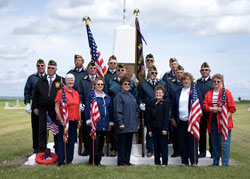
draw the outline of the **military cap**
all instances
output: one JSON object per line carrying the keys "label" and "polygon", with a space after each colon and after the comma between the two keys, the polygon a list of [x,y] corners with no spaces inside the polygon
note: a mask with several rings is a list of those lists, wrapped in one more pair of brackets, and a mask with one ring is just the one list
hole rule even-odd
{"label": "military cap", "polygon": [[125,65],[123,64],[118,64],[117,67],[117,69],[125,68]]}
{"label": "military cap", "polygon": [[117,60],[116,56],[114,55],[113,55],[109,57],[109,61],[112,60]]}
{"label": "military cap", "polygon": [[152,54],[151,53],[147,55],[146,58],[146,59],[149,58],[154,58]]}
{"label": "military cap", "polygon": [[91,60],[88,65],[87,67],[91,67],[96,66],[95,62],[92,60]]}
{"label": "military cap", "polygon": [[80,55],[76,55],[78,54],[74,55],[74,60],[79,59],[77,58],[82,58],[82,59],[84,58]]}
{"label": "military cap", "polygon": [[183,70],[184,72],[184,68],[180,65],[178,65],[178,68],[177,66],[176,71]]}
{"label": "military cap", "polygon": [[149,70],[150,71],[157,71],[157,69],[154,65],[150,67]]}
{"label": "military cap", "polygon": [[203,62],[205,63],[202,63],[201,68],[210,68],[210,67],[207,62]]}
{"label": "military cap", "polygon": [[37,65],[40,64],[45,64],[44,60],[40,59],[36,61],[38,62],[36,63]]}
{"label": "military cap", "polygon": [[173,63],[174,62],[178,60],[175,58],[170,58],[169,61],[169,63]]}
{"label": "military cap", "polygon": [[48,63],[48,65],[58,66],[57,65],[57,64],[54,60],[50,60]]}

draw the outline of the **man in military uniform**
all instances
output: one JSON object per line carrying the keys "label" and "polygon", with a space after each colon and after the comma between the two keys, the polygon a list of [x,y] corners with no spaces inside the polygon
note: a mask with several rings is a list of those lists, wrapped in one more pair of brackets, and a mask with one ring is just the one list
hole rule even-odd
{"label": "man in military uniform", "polygon": [[[123,78],[126,74],[126,69],[124,64],[120,64],[117,66],[116,73],[116,74],[113,79],[109,80],[105,85],[105,89],[104,89],[107,94],[111,97],[112,101],[117,93],[121,91],[120,82],[121,78]],[[117,141],[115,131],[113,127],[110,132],[110,137],[111,151],[110,156],[116,156],[117,146]],[[136,100],[138,96],[137,87],[136,89],[135,84],[131,79],[130,84],[130,89],[129,91],[135,96]]]}
{"label": "man in military uniform", "polygon": [[169,66],[171,70],[170,71],[165,73],[162,79],[165,81],[170,80],[172,80],[176,78],[175,73],[176,69],[178,65],[178,62],[176,58],[170,58],[169,62]]}
{"label": "man in military uniform", "polygon": [[83,63],[84,65],[84,60],[82,56],[80,55],[75,55],[74,57],[74,61],[75,67],[68,72],[69,73],[73,74],[75,77],[75,82],[73,87],[79,94],[79,85],[80,81],[87,73],[87,72],[84,68]]}
{"label": "man in military uniform", "polygon": [[108,65],[109,67],[106,74],[105,75],[106,84],[110,79],[113,79],[116,74],[117,61],[116,56],[113,55],[109,57]]}
{"label": "man in military uniform", "polygon": [[[43,60],[41,59],[39,59],[36,64],[37,68],[37,72],[29,76],[26,83],[24,90],[24,102],[26,105],[25,111],[29,114],[31,113],[31,121],[32,131],[33,149],[33,153],[37,153],[38,152],[38,148],[39,130],[39,118],[38,116],[34,114],[34,107],[33,102],[31,103],[32,99],[33,100],[35,88],[38,81],[38,80],[46,75],[45,70],[45,64]],[[29,105],[31,104],[31,106]]]}
{"label": "man in military uniform", "polygon": [[[146,78],[148,78],[148,74],[149,70],[154,64],[155,63],[154,56],[152,54],[148,54],[145,59],[146,64],[145,69]],[[157,78],[160,79],[163,77],[160,75],[162,75],[158,69],[158,71]]]}
{"label": "man in military uniform", "polygon": [[[176,78],[173,78],[175,79],[164,81],[167,83],[166,87],[167,93],[171,101],[172,101],[173,97],[178,89],[182,88],[183,86],[181,82],[181,79],[184,73],[184,69],[181,65],[177,65],[179,66],[176,69],[175,74]],[[171,157],[178,157],[179,155],[178,141],[177,128],[176,128],[170,123],[172,125],[169,125],[169,134],[173,136],[171,136],[170,135],[170,139],[171,141],[171,137],[173,138],[173,149],[174,151]]]}
{"label": "man in military uniform", "polygon": [[[150,67],[148,73],[148,79],[143,81],[139,83],[138,88],[138,100],[140,105],[140,109],[143,111],[145,111],[145,124],[148,130],[148,127],[150,123],[150,108],[152,101],[155,97],[154,88],[158,85],[166,86],[166,83],[162,80],[158,79],[157,76],[158,73],[156,68],[154,65]],[[147,157],[151,157],[153,153],[153,141],[152,137],[149,136],[147,130],[146,137],[146,141]]]}
{"label": "man in military uniform", "polygon": [[[51,120],[57,125],[56,115],[55,108],[55,103],[54,101],[56,97],[58,91],[62,88],[62,84],[64,80],[62,77],[56,74],[57,68],[57,64],[54,60],[50,60],[48,64],[47,71],[47,76],[44,77],[40,79],[39,80],[35,89],[34,98],[33,100],[34,112],[38,117],[39,115],[39,143],[38,152],[44,152],[47,147],[47,119],[49,116]],[[57,142],[58,134],[54,136],[54,137],[55,146],[54,144],[55,152],[57,152]]]}
{"label": "man in military uniform", "polygon": [[[213,84],[211,79],[210,76],[211,71],[209,66],[207,62],[203,62],[205,63],[202,63],[200,71],[202,77],[197,80],[197,86],[200,90],[203,98],[204,99],[206,93],[211,90],[213,89]],[[199,153],[199,158],[207,157],[206,156],[206,138],[207,124],[207,120],[209,117],[208,113],[205,113],[203,110],[203,115],[200,120],[200,134],[199,149],[200,155]],[[209,142],[211,157],[212,155],[212,150],[210,136],[209,134]]]}
{"label": "man in military uniform", "polygon": [[[90,61],[87,67],[87,74],[80,80],[79,87],[79,94],[81,101],[82,104],[79,106],[85,106],[87,97],[92,88],[92,81],[94,81],[97,77],[97,70],[96,65],[94,61]],[[82,124],[83,136],[84,149],[85,149],[83,153],[81,153],[82,156],[86,156],[90,154],[91,137],[89,132],[90,130],[89,126],[87,126],[85,116],[85,114],[81,115]]]}

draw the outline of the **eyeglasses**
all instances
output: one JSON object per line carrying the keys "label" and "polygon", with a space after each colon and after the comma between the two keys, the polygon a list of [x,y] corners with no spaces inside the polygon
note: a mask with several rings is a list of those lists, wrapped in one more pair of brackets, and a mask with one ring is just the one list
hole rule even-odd
{"label": "eyeglasses", "polygon": [[41,64],[36,66],[39,68],[40,67],[44,67],[44,64]]}
{"label": "eyeglasses", "polygon": [[95,85],[99,86],[104,86],[104,84],[102,83],[99,83]]}
{"label": "eyeglasses", "polygon": [[153,74],[157,75],[159,73],[157,72],[151,72],[152,75],[155,75]]}
{"label": "eyeglasses", "polygon": [[154,62],[154,60],[148,59],[145,61],[150,62]]}
{"label": "eyeglasses", "polygon": [[121,72],[119,71],[123,72],[126,70],[124,69],[119,69],[116,71]]}
{"label": "eyeglasses", "polygon": [[201,69],[202,72],[207,71],[209,71],[209,69]]}
{"label": "eyeglasses", "polygon": [[54,70],[56,68],[54,67],[48,67],[48,69],[50,69]]}
{"label": "eyeglasses", "polygon": [[218,84],[222,82],[220,81],[218,81],[214,80],[213,83],[218,83]]}
{"label": "eyeglasses", "polygon": [[125,86],[129,86],[131,84],[128,82],[124,82],[123,85]]}
{"label": "eyeglasses", "polygon": [[108,64],[115,65],[118,63],[112,62],[111,62]]}
{"label": "eyeglasses", "polygon": [[97,68],[95,67],[89,67],[90,70],[95,70]]}

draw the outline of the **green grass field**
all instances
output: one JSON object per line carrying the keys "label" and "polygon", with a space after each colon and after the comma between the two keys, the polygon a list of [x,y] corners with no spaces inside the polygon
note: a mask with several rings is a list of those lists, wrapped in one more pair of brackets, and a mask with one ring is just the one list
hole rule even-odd
{"label": "green grass field", "polygon": [[250,106],[250,102],[245,102],[237,103],[237,112],[233,115],[234,121],[234,128],[232,132],[231,153],[230,158],[234,160],[237,165],[226,167],[189,167],[169,166],[164,168],[157,166],[146,166],[124,167],[107,167],[103,166],[99,167],[91,167],[86,164],[70,165],[66,167],[48,166],[42,166],[26,167],[20,164],[23,158],[32,152],[31,130],[30,117],[29,115],[25,113],[23,109],[19,110],[4,110],[4,101],[0,101],[0,178],[96,178],[127,178],[125,179],[141,178],[191,178],[250,178],[250,112],[247,111],[247,106]]}

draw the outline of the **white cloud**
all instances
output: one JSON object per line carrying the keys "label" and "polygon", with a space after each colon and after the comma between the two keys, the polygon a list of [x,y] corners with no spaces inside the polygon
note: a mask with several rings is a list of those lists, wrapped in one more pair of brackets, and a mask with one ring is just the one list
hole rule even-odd
{"label": "white cloud", "polygon": [[27,58],[35,53],[35,51],[26,47],[14,47],[0,46],[0,60],[19,60]]}

